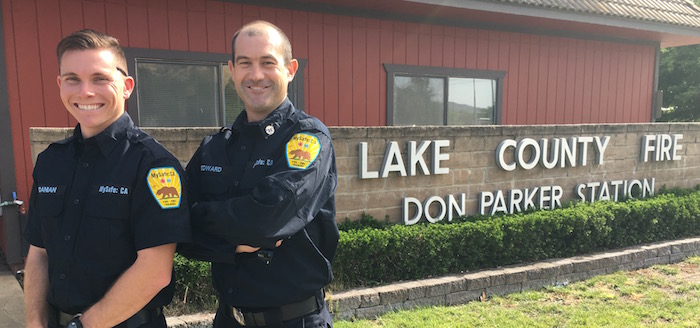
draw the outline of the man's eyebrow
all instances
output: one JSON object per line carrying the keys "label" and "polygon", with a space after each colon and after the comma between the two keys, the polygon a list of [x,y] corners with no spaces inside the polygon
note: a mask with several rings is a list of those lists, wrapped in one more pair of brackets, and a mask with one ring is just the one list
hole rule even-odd
{"label": "man's eyebrow", "polygon": [[249,57],[241,55],[240,55],[235,58],[235,62],[237,62],[241,60],[248,59],[249,59]]}
{"label": "man's eyebrow", "polygon": [[[268,60],[272,60],[277,61],[276,57],[273,55],[264,55],[259,58],[261,59]],[[251,59],[247,56],[241,55],[236,57],[235,62],[237,62],[240,60],[247,60]]]}
{"label": "man's eyebrow", "polygon": [[271,55],[267,55],[260,57],[263,59],[277,61],[277,58],[275,56]]}
{"label": "man's eyebrow", "polygon": [[[67,72],[59,74],[61,77],[68,76],[78,76],[78,74],[74,72]],[[103,72],[96,72],[90,75],[93,76],[102,76],[109,77],[110,75]],[[119,71],[126,76],[127,76],[126,72],[122,70],[123,69],[117,67],[118,72]]]}

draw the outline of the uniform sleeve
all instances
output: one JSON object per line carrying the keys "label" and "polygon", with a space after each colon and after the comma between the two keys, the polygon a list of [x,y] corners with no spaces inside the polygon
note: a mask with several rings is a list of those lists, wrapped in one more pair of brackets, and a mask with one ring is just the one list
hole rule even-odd
{"label": "uniform sleeve", "polygon": [[132,199],[131,226],[135,247],[140,250],[166,244],[190,241],[191,235],[189,221],[189,209],[186,190],[187,183],[183,168],[174,158],[167,158],[153,161],[143,165],[139,172]]}
{"label": "uniform sleeve", "polygon": [[[192,228],[192,239],[191,243],[179,243],[177,247],[177,252],[182,255],[190,259],[213,262],[226,263],[235,263],[235,249],[236,245],[232,245],[227,241],[222,238],[215,237],[205,230],[199,228],[194,224],[195,218],[191,216]],[[187,177],[187,195],[190,208],[195,203],[199,201],[202,197],[200,180],[201,148],[210,137],[206,137],[189,162],[186,169]]]}
{"label": "uniform sleeve", "polygon": [[[308,223],[312,221],[324,204],[334,195],[337,184],[335,165],[335,157],[331,139],[323,133],[316,132],[320,147],[319,153],[310,166],[304,169],[291,168],[287,166],[282,170],[264,178],[246,195],[222,201],[199,202],[192,209],[192,221],[198,228],[225,239],[234,244],[243,244],[266,248],[273,248],[277,240],[288,238],[304,228]],[[278,161],[287,163],[286,155],[282,154]]]}
{"label": "uniform sleeve", "polygon": [[188,184],[187,186],[188,204],[191,207],[194,203],[199,202],[201,197],[200,182],[200,170],[199,172],[201,161],[201,147],[204,143],[203,141],[199,148],[197,149],[188,163],[186,169]]}
{"label": "uniform sleeve", "polygon": [[45,248],[44,241],[41,234],[41,222],[39,210],[37,206],[37,199],[38,195],[37,182],[35,176],[30,196],[28,218],[27,227],[24,233],[24,237],[30,244],[38,247]]}

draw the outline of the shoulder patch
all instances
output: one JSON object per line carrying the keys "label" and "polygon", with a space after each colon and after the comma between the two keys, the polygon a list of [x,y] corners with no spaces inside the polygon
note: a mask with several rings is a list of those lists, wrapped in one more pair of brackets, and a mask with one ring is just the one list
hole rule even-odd
{"label": "shoulder patch", "polygon": [[296,169],[307,169],[314,161],[317,157],[321,149],[321,146],[318,137],[312,134],[306,133],[297,133],[290,139],[286,145],[286,156],[288,167]]}
{"label": "shoulder patch", "polygon": [[179,174],[174,167],[158,167],[150,169],[147,178],[147,183],[151,191],[154,198],[158,203],[162,209],[180,208],[182,189],[182,187]]}

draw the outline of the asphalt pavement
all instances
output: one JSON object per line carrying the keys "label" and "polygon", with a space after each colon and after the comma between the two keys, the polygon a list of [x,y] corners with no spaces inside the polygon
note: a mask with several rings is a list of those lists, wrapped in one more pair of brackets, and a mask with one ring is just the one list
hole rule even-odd
{"label": "asphalt pavement", "polygon": [[18,281],[1,252],[0,253],[0,327],[5,328],[19,328],[25,326],[24,315],[24,295],[21,287]]}

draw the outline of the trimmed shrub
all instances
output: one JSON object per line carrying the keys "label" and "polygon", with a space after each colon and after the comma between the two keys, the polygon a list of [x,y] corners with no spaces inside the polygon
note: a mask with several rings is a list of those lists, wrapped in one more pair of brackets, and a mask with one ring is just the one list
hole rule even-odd
{"label": "trimmed shrub", "polygon": [[552,258],[565,257],[650,242],[695,236],[700,234],[700,191],[682,192],[680,196],[667,192],[651,199],[617,202],[576,203],[566,208],[486,218],[482,216],[461,218],[457,223],[445,224],[421,224],[410,226],[395,225],[389,226],[365,221],[346,231],[341,231],[338,249],[333,266],[336,279],[332,287],[340,289],[380,284],[403,280],[415,279]]}
{"label": "trimmed shrub", "polygon": [[213,311],[216,310],[217,298],[211,282],[211,264],[208,262],[190,260],[178,254],[175,254],[173,269],[175,278],[175,292],[172,303],[168,307],[173,315],[190,312],[190,309]]}

